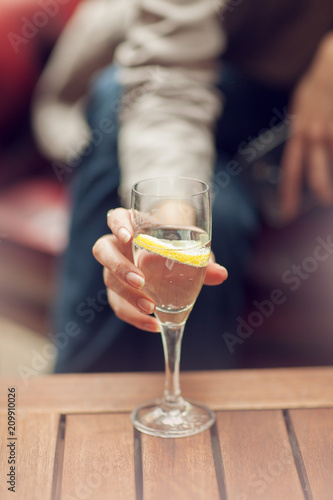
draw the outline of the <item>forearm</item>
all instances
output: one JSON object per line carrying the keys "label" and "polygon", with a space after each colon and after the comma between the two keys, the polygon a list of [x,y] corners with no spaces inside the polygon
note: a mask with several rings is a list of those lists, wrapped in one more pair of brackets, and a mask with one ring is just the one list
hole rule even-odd
{"label": "forearm", "polygon": [[159,175],[179,175],[197,177],[208,182],[214,161],[214,144],[213,129],[216,118],[220,112],[221,97],[216,91],[214,86],[219,71],[218,60],[224,45],[224,40],[219,21],[212,2],[201,0],[184,2],[180,5],[176,0],[164,0],[159,2],[153,1],[145,2],[145,10],[139,9],[126,41],[117,52],[117,58],[122,67],[121,76],[125,91],[120,116],[119,155],[122,175],[121,192],[123,203],[128,206],[130,185],[138,179]]}
{"label": "forearm", "polygon": [[63,31],[43,72],[36,88],[32,108],[32,124],[35,136],[40,148],[49,159],[65,162],[68,156],[68,150],[74,148],[78,153],[90,142],[90,130],[85,118],[84,109],[84,98],[90,86],[92,76],[99,70],[112,61],[115,48],[124,37],[127,24],[130,20],[132,0],[87,0],[81,3]]}

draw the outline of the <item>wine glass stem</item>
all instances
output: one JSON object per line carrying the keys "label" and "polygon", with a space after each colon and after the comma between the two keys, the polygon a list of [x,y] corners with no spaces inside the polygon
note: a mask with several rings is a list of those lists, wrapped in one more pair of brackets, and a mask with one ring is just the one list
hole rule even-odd
{"label": "wine glass stem", "polygon": [[184,330],[185,322],[181,325],[173,325],[173,326],[162,324],[161,329],[165,361],[165,380],[164,403],[171,406],[176,409],[183,406],[183,401],[180,395],[181,394],[179,376],[180,359],[182,338]]}

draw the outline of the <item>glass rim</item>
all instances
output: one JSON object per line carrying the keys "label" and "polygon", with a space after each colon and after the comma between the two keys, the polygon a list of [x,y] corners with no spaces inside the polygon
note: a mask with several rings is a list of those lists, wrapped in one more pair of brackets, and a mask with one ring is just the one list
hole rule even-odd
{"label": "glass rim", "polygon": [[179,181],[193,181],[202,185],[203,189],[196,193],[185,195],[187,194],[181,195],[176,195],[177,199],[187,199],[210,192],[210,187],[206,182],[199,179],[195,178],[180,176],[160,176],[158,177],[152,177],[143,179],[134,183],[131,189],[132,196],[134,194],[147,197],[154,198],[174,199],[176,196],[170,195],[164,195],[150,194],[143,192],[138,189],[139,184],[146,182],[152,181],[172,179]]}

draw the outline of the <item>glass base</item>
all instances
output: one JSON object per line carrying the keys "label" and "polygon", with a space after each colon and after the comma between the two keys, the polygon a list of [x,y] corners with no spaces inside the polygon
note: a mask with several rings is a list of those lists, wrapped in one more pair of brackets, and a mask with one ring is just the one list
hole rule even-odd
{"label": "glass base", "polygon": [[169,438],[173,438],[190,436],[204,431],[210,427],[215,423],[215,413],[201,403],[190,400],[186,401],[181,398],[181,402],[176,405],[169,403],[162,399],[157,399],[146,402],[141,405],[134,410],[131,415],[132,422],[135,428],[144,433],[154,436]]}

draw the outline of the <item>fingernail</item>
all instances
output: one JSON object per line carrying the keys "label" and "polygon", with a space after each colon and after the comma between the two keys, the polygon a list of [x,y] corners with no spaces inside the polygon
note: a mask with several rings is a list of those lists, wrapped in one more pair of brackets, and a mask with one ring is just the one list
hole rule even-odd
{"label": "fingernail", "polygon": [[144,298],[140,298],[139,300],[138,298],[137,304],[141,311],[148,314],[152,314],[154,311],[155,307],[154,303]]}
{"label": "fingernail", "polygon": [[223,266],[220,266],[226,274],[228,278],[228,276],[229,274],[227,269]]}
{"label": "fingernail", "polygon": [[143,289],[145,282],[144,278],[136,273],[132,272],[130,272],[126,275],[126,279],[129,284],[134,287],[138,289]]}
{"label": "fingernail", "polygon": [[129,242],[131,238],[131,234],[126,228],[122,227],[118,230],[118,238],[125,244]]}

